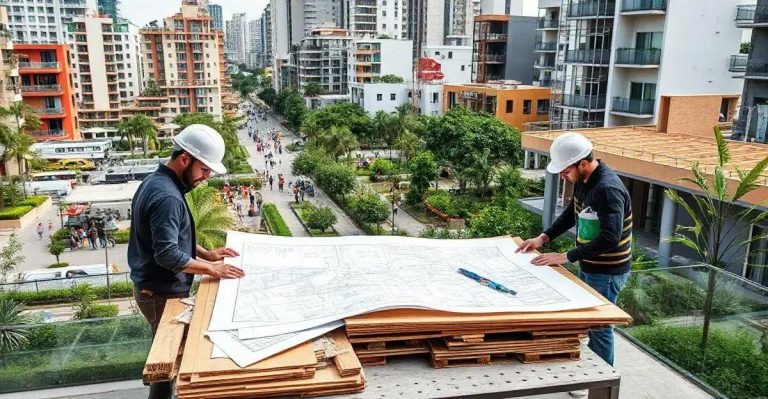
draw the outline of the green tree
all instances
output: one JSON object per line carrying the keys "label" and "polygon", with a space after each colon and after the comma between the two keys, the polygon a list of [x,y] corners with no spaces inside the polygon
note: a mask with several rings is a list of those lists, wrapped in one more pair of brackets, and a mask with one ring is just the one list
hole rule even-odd
{"label": "green tree", "polygon": [[315,97],[324,94],[325,91],[323,87],[319,84],[315,82],[310,82],[306,87],[304,91],[304,96],[309,97]]}
{"label": "green tree", "polygon": [[525,237],[537,234],[540,226],[540,218],[536,215],[522,207],[517,200],[509,200],[485,208],[469,220],[469,236],[475,238],[494,237],[508,235]]}
{"label": "green tree", "polygon": [[332,163],[334,162],[333,158],[321,148],[312,147],[308,147],[293,160],[292,167],[292,174],[296,176],[306,175],[307,176],[313,176],[317,170],[322,165]]}
{"label": "green tree", "polygon": [[314,229],[318,229],[324,233],[326,229],[331,227],[337,222],[337,218],[330,207],[317,207],[312,210],[307,217],[307,224],[309,228]]}
{"label": "green tree", "polygon": [[145,88],[141,96],[153,97],[157,97],[164,96],[164,90],[158,86],[157,82],[153,79],[149,79],[146,83]]}
{"label": "green tree", "polygon": [[[31,151],[31,147],[34,141],[26,132],[41,129],[42,123],[34,109],[26,103],[20,101],[13,103],[7,107],[0,107],[0,117],[6,118],[6,122],[10,130],[15,130],[15,134],[0,138],[3,142],[1,144],[6,145],[6,157],[16,159],[20,174],[23,195],[26,197],[26,193],[25,176],[27,172],[26,164],[26,160],[34,156],[34,152]],[[0,134],[0,136],[5,136],[5,134]]]}
{"label": "green tree", "polygon": [[25,258],[21,253],[23,248],[23,244],[15,234],[11,234],[7,243],[0,251],[0,282],[6,282],[8,273],[14,270],[17,266],[23,262]]}
{"label": "green tree", "polygon": [[437,178],[438,174],[438,166],[431,152],[425,151],[416,156],[410,161],[408,166],[411,173],[410,182],[410,190],[406,195],[406,201],[412,205],[421,204],[423,198],[430,186],[431,182]]}
{"label": "green tree", "polygon": [[410,130],[404,130],[394,144],[394,148],[399,151],[400,158],[407,162],[411,160],[413,157],[424,149],[424,141],[422,140]]}
{"label": "green tree", "polygon": [[118,125],[118,130],[121,134],[121,136],[127,136],[131,145],[131,149],[132,155],[134,150],[132,143],[132,138],[141,138],[143,154],[146,158],[148,155],[148,149],[150,141],[156,144],[157,140],[157,132],[154,123],[146,116],[142,114],[137,114],[127,118],[123,118]]}
{"label": "green tree", "polygon": [[52,239],[52,241],[48,246],[48,250],[51,255],[55,256],[56,260],[56,263],[60,263],[60,255],[64,252],[66,248],[65,246],[61,241]]}
{"label": "green tree", "polygon": [[304,118],[307,112],[304,100],[296,91],[291,91],[291,94],[284,99],[282,108],[283,110],[282,114],[283,114],[288,122],[295,128],[299,128],[302,124]]}
{"label": "green tree", "polygon": [[371,119],[367,113],[360,105],[348,102],[339,102],[309,113],[303,122],[301,129],[308,137],[312,138],[321,132],[332,127],[347,127],[359,142],[364,142],[370,140],[371,123]]}
{"label": "green tree", "polygon": [[97,297],[95,291],[91,285],[86,283],[76,284],[71,288],[72,296],[74,301],[72,306],[73,318],[76,319],[81,320],[90,318],[95,301]]}
{"label": "green tree", "polygon": [[0,297],[0,353],[7,353],[17,351],[23,348],[29,341],[29,330],[23,326],[31,322],[30,316],[22,313],[25,309],[24,304],[5,297]]}
{"label": "green tree", "polygon": [[258,97],[266,104],[271,107],[274,107],[277,98],[277,94],[272,87],[265,87],[258,93]]}
{"label": "green tree", "polygon": [[379,177],[388,175],[392,174],[395,170],[395,166],[394,166],[393,162],[385,159],[376,159],[370,166],[369,168],[375,176]]}
{"label": "green tree", "polygon": [[337,160],[343,155],[345,155],[359,147],[357,140],[348,127],[344,126],[334,126],[324,130],[313,139],[314,142]]}
{"label": "green tree", "polygon": [[329,195],[340,196],[344,196],[352,191],[355,185],[355,174],[353,168],[344,164],[333,162],[320,165],[316,171],[315,176],[317,182]]}
{"label": "green tree", "polygon": [[[719,268],[726,267],[726,256],[733,260],[734,253],[742,253],[744,257],[755,252],[753,243],[768,239],[768,234],[759,234],[742,241],[733,229],[760,224],[768,218],[768,211],[759,211],[758,205],[742,209],[733,216],[740,223],[729,223],[729,204],[738,203],[760,186],[760,180],[768,165],[768,157],[764,158],[748,171],[735,167],[738,177],[735,188],[730,186],[727,175],[729,174],[727,166],[731,160],[729,145],[716,125],[714,132],[717,145],[717,164],[714,169],[713,178],[709,178],[698,162],[694,162],[691,168],[692,176],[681,180],[694,185],[703,195],[691,195],[692,205],[675,190],[668,189],[665,194],[684,210],[692,222],[692,225],[677,225],[675,234],[667,240],[682,245],[696,252],[703,263]],[[704,315],[701,345],[702,350],[706,349],[708,340],[718,273],[710,271],[703,311]],[[734,251],[735,246],[748,248],[748,251]]]}
{"label": "green tree", "polygon": [[390,160],[392,157],[392,149],[396,140],[400,133],[400,127],[398,118],[394,115],[385,112],[380,109],[374,116],[372,122],[374,134],[377,140],[382,140],[389,146]]}
{"label": "green tree", "polygon": [[397,75],[392,74],[389,74],[381,76],[380,81],[382,83],[403,83],[404,79],[401,77]]}
{"label": "green tree", "polygon": [[211,249],[224,246],[226,239],[226,231],[235,227],[236,223],[234,217],[227,207],[221,200],[216,189],[206,185],[201,185],[186,194],[186,199],[195,224],[196,238],[198,244],[207,249]]}
{"label": "green tree", "polygon": [[350,210],[356,220],[369,225],[373,224],[377,226],[377,231],[381,232],[380,225],[387,220],[390,212],[390,206],[380,198],[377,193],[366,190],[356,194],[350,202]]}
{"label": "green tree", "polygon": [[39,154],[31,149],[35,141],[30,136],[24,133],[13,135],[8,142],[9,145],[6,149],[6,155],[11,158],[15,158],[17,163],[18,170],[21,181],[21,186],[23,195],[26,199],[27,194],[26,183],[25,185],[26,176],[29,170],[29,161],[31,161],[39,158]]}
{"label": "green tree", "polygon": [[499,170],[496,176],[497,187],[497,191],[500,196],[512,198],[516,199],[519,198],[527,192],[528,184],[517,169],[511,166],[506,166]]}

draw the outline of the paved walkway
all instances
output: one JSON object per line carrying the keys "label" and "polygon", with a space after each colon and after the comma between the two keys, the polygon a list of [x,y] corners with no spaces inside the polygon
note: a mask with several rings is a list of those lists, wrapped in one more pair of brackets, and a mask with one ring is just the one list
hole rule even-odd
{"label": "paved walkway", "polygon": [[[274,203],[294,236],[308,236],[308,234],[292,211],[289,205],[295,199],[286,184],[297,179],[291,172],[292,161],[300,153],[290,152],[284,149],[282,154],[273,153],[278,163],[274,168],[267,169],[270,175],[276,176],[272,191],[266,181],[261,190],[264,203]],[[337,223],[334,227],[340,235],[360,235],[364,234],[354,223],[316,184],[314,197],[305,196],[305,200],[319,206],[329,206],[337,216]],[[247,130],[242,129],[237,132],[240,140],[247,148],[249,155],[249,161],[257,172],[263,173],[265,169],[264,154],[256,152],[256,143],[248,137]],[[270,129],[277,129],[282,132],[282,142],[284,146],[300,138],[279,123],[271,114],[266,121],[262,121],[257,124],[258,131],[263,132]],[[285,176],[286,186],[283,192],[278,191],[276,179],[279,172]]]}
{"label": "paved walkway", "polygon": [[[394,218],[394,224],[398,230],[406,232],[408,236],[414,237],[418,237],[420,233],[428,227],[427,225],[417,220],[404,210],[399,208]],[[390,201],[384,193],[379,193],[382,200],[391,205]],[[391,213],[388,219],[391,224],[392,222],[392,217]]]}

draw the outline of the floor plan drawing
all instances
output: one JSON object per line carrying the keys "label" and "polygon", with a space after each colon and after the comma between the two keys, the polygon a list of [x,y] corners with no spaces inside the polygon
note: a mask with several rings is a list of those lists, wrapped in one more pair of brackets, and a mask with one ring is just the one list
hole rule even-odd
{"label": "floor plan drawing", "polygon": [[[362,313],[393,308],[422,308],[467,313],[558,311],[599,306],[602,301],[547,266],[537,267],[530,264],[533,254],[514,253],[518,245],[509,237],[466,240],[437,240],[397,237],[289,238],[229,232],[227,245],[239,251],[241,256],[227,261],[243,268],[247,276],[238,280],[221,280],[209,331],[237,330],[241,339],[270,336],[303,330]],[[496,291],[458,273],[460,267],[516,290],[516,295]]]}

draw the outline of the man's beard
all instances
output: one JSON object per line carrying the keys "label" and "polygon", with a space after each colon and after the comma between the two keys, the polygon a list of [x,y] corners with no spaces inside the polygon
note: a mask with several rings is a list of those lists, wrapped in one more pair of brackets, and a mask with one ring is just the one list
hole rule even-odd
{"label": "man's beard", "polygon": [[188,192],[195,188],[202,180],[195,181],[193,177],[193,167],[196,160],[192,160],[192,161],[182,172],[182,181],[185,186],[185,192]]}

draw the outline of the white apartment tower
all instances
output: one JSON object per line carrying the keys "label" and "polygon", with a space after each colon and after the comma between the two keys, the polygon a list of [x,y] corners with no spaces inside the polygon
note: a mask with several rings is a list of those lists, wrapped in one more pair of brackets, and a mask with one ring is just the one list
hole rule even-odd
{"label": "white apartment tower", "polygon": [[72,49],[71,55],[78,101],[78,112],[82,128],[99,127],[116,125],[120,120],[121,105],[140,95],[143,89],[140,37],[138,27],[126,21],[116,22],[110,17],[74,17],[67,27],[68,32],[67,41]]}
{"label": "white apartment tower", "polygon": [[422,45],[445,45],[472,46],[473,24],[474,16],[479,15],[481,7],[480,0],[412,0],[407,2],[407,16],[406,20],[407,26],[407,37],[414,41],[414,56],[422,56]]}
{"label": "white apartment tower", "polygon": [[343,0],[344,12],[344,20],[342,26],[348,29],[350,33],[355,37],[366,38],[374,38],[382,36],[386,36],[393,39],[399,39],[404,38],[407,28],[406,9],[406,0]]}
{"label": "white apartment tower", "polygon": [[537,27],[540,33],[535,47],[540,56],[535,65],[535,80],[538,85],[552,87],[551,128],[562,129],[585,127],[651,124],[657,122],[661,94],[740,94],[743,82],[732,78],[728,71],[730,55],[738,53],[741,40],[741,32],[733,23],[736,6],[744,2],[737,0],[708,1],[692,0],[539,0],[540,16]]}
{"label": "white apartment tower", "polygon": [[233,61],[239,63],[243,63],[247,62],[250,48],[250,41],[247,17],[245,13],[234,13],[231,20],[226,23],[227,29],[226,33],[228,42],[227,43],[228,50],[232,53]]}
{"label": "white apartment tower", "polygon": [[263,55],[265,50],[263,40],[262,20],[260,19],[250,20],[248,24],[249,43],[248,56],[248,65],[252,67],[263,67]]}
{"label": "white apartment tower", "polygon": [[299,90],[302,94],[309,83],[318,83],[324,90],[324,94],[331,95],[348,95],[348,55],[352,40],[346,30],[337,28],[318,28],[309,36],[302,40],[297,56],[298,60],[298,80]]}
{"label": "white apartment tower", "polygon": [[67,23],[72,22],[73,18],[98,14],[98,7],[97,0],[9,0],[3,2],[8,13],[10,31],[14,42],[20,43],[43,44],[60,44],[65,42]]}

